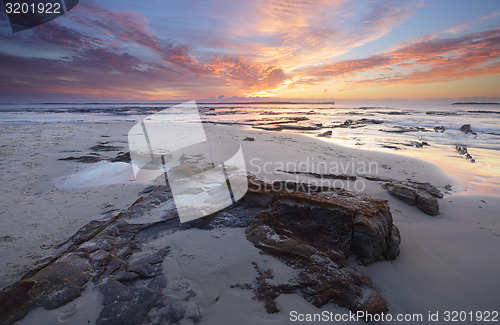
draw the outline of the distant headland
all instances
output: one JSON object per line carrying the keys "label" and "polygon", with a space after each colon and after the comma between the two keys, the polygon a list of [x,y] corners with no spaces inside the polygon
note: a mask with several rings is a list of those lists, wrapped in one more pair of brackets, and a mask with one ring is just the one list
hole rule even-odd
{"label": "distant headland", "polygon": [[500,105],[500,103],[494,102],[455,102],[450,105]]}

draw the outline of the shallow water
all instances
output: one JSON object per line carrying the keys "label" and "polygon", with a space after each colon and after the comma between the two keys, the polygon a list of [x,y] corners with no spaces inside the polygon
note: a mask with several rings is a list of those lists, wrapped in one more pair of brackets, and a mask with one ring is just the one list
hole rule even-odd
{"label": "shallow water", "polygon": [[[419,158],[437,164],[461,183],[456,192],[465,193],[500,194],[500,105],[398,105],[371,107],[355,105],[299,104],[198,104],[203,121],[212,123],[233,124],[241,124],[247,127],[264,127],[289,126],[312,127],[318,130],[284,130],[280,132],[302,133],[311,136],[331,130],[333,135],[321,139],[344,145],[363,149],[392,152]],[[170,106],[170,104],[141,104],[137,103],[117,104],[64,104],[0,104],[0,117],[5,122],[35,122],[39,123],[59,121],[66,122],[108,122],[128,120],[136,121]],[[349,119],[355,123],[362,119],[373,120],[377,123],[363,123],[348,127],[337,127]],[[475,163],[456,152],[457,146],[466,146]],[[470,124],[472,130],[477,134],[466,134],[459,129],[465,124]],[[396,133],[402,127],[416,127],[421,128],[410,132]],[[445,127],[445,132],[435,131],[434,127]]]}

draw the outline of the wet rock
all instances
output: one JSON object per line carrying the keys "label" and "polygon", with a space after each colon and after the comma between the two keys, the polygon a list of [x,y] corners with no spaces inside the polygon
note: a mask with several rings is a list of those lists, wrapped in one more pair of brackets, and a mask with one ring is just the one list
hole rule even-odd
{"label": "wet rock", "polygon": [[113,275],[113,279],[117,281],[124,282],[134,281],[135,280],[139,278],[139,274],[132,272],[130,272],[120,271]]}
{"label": "wet rock", "polygon": [[161,265],[156,264],[151,264],[146,258],[137,261],[129,265],[128,271],[131,272],[137,273],[141,278],[150,278],[162,274],[162,269]]}
{"label": "wet rock", "polygon": [[345,120],[343,123],[337,125],[333,125],[334,129],[335,127],[346,128],[355,128],[364,127],[371,124],[381,124],[384,122],[380,120],[369,119],[363,118],[358,120],[354,121],[350,119]]}
{"label": "wet rock", "polygon": [[[163,260],[169,251],[166,247],[146,257],[141,247],[151,239],[180,230],[196,226],[204,230],[228,226],[247,227],[248,236],[252,228],[257,235],[255,245],[274,255],[296,270],[298,278],[284,285],[262,284],[262,295],[269,294],[272,302],[279,294],[297,292],[317,306],[333,301],[352,310],[362,310],[375,313],[388,309],[384,300],[373,287],[369,278],[345,266],[345,259],[352,253],[365,265],[381,259],[392,259],[398,254],[399,234],[394,224],[386,201],[324,187],[311,188],[303,184],[284,183],[268,184],[250,179],[249,192],[233,206],[191,224],[179,224],[176,214],[150,224],[127,223],[150,213],[166,200],[171,203],[172,197],[168,187],[159,186],[146,193],[128,209],[106,219],[89,223],[58,248],[58,257],[25,275],[24,280],[0,292],[0,319],[10,324],[23,317],[31,310],[38,307],[54,308],[75,299],[89,280],[94,283],[103,297],[103,308],[98,319],[97,324],[135,324],[150,323],[153,316],[155,323],[177,322],[182,319],[199,323],[201,314],[194,298],[196,293],[187,282],[170,286],[174,295],[167,297],[163,292],[167,282],[162,269]],[[172,209],[164,209],[163,213],[170,214]],[[134,256],[142,257],[133,261]]]}
{"label": "wet rock", "polygon": [[119,151],[123,148],[122,147],[112,146],[99,144],[95,146],[89,148],[89,150],[96,151]]}
{"label": "wet rock", "polygon": [[150,288],[142,287],[128,286],[114,280],[110,280],[97,286],[103,297],[102,305],[105,306],[117,301],[134,302],[132,303],[138,304],[145,308],[148,311],[156,302],[159,295],[157,291]]}
{"label": "wet rock", "polygon": [[393,126],[393,129],[380,129],[378,130],[382,132],[393,133],[397,133],[416,132],[425,132],[430,131],[423,127],[413,126]]}
{"label": "wet rock", "polygon": [[90,254],[90,258],[95,265],[99,266],[103,266],[108,264],[111,259],[111,254],[108,252],[100,249]]}
{"label": "wet rock", "polygon": [[442,116],[457,115],[457,113],[456,112],[442,111],[427,111],[426,114],[429,115],[438,115]]}
{"label": "wet rock", "polygon": [[85,156],[76,157],[72,156],[64,158],[60,158],[57,160],[68,161],[74,161],[82,163],[95,163],[101,161],[101,157],[98,155],[83,155]]}
{"label": "wet rock", "polygon": [[344,191],[330,191],[306,193],[285,189],[277,189],[273,185],[257,182],[249,186],[250,192],[273,195],[273,200],[269,210],[263,212],[253,220],[246,230],[247,239],[257,247],[281,260],[298,271],[298,279],[285,284],[268,284],[269,274],[257,268],[258,276],[254,284],[238,284],[234,286],[253,290],[257,299],[265,302],[266,310],[270,313],[279,311],[273,300],[282,293],[299,293],[318,307],[332,301],[353,311],[362,310],[372,313],[378,313],[386,311],[388,307],[384,299],[372,286],[370,279],[345,265],[345,259],[352,253],[364,264],[369,264],[379,260],[394,259],[398,256],[400,239],[399,232],[392,222],[392,216],[386,201],[357,195]]}
{"label": "wet rock", "polygon": [[164,276],[162,275],[161,275],[154,277],[151,281],[146,287],[154,290],[161,290],[167,286],[167,282]]}
{"label": "wet rock", "polygon": [[27,303],[30,297],[30,290],[35,286],[36,282],[29,280],[23,280],[18,282],[17,282],[10,286],[3,289],[0,293],[0,301],[2,302],[0,305],[0,321],[11,319],[12,320],[21,319],[15,315],[10,314],[16,309]]}
{"label": "wet rock", "polygon": [[469,159],[471,163],[475,163],[476,161],[468,151],[467,147],[463,146],[456,145],[455,148],[455,149],[459,154],[464,155],[466,159]]}
{"label": "wet rock", "polygon": [[319,137],[328,137],[332,136],[332,132],[333,131],[330,130],[326,131],[317,135]]}
{"label": "wet rock", "polygon": [[464,132],[466,134],[470,134],[468,133],[475,135],[476,135],[478,134],[471,129],[471,125],[469,124],[465,124],[461,126],[460,131]]}
{"label": "wet rock", "polygon": [[104,307],[99,315],[95,325],[126,325],[147,324],[152,323],[147,311],[144,308],[144,307],[138,304],[129,302],[120,301],[116,301]]}
{"label": "wet rock", "polygon": [[58,308],[70,302],[80,296],[82,288],[76,286],[72,284],[67,284],[60,290],[55,292],[50,295],[42,302],[42,306],[47,310],[50,310]]}
{"label": "wet rock", "polygon": [[173,297],[169,297],[167,300],[167,311],[163,319],[167,323],[175,323],[184,318],[186,310],[187,305],[186,301],[178,298]]}
{"label": "wet rock", "polygon": [[131,162],[130,153],[131,152],[128,152],[124,153],[120,153],[115,157],[109,160],[111,162],[122,162],[129,163]]}
{"label": "wet rock", "polygon": [[306,131],[321,130],[322,128],[322,126],[312,125],[280,125],[280,127],[283,131],[283,129],[290,130],[301,130]]}
{"label": "wet rock", "polygon": [[393,145],[383,145],[380,147],[385,148],[397,150],[402,150],[401,148]]}

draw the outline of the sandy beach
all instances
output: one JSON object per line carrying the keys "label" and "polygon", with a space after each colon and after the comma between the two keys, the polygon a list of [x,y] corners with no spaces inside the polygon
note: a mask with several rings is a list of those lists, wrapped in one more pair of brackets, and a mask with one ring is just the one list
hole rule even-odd
{"label": "sandy beach", "polygon": [[[218,227],[207,229],[182,226],[177,218],[169,216],[168,199],[148,209],[146,214],[133,210],[124,218],[120,214],[135,202],[148,186],[135,181],[130,166],[122,162],[108,162],[127,151],[127,133],[134,121],[73,123],[68,122],[3,124],[0,148],[2,152],[1,175],[2,188],[1,249],[1,286],[5,287],[19,280],[27,272],[57,256],[56,264],[74,254],[67,244],[57,247],[92,220],[111,221],[104,229],[125,221],[129,224],[149,224],[160,227],[153,236],[143,238],[129,257],[128,265],[162,248],[170,247],[160,266],[167,285],[159,289],[165,296],[178,298],[179,324],[254,323],[289,324],[292,311],[305,315],[330,311],[336,314],[348,313],[348,309],[329,303],[317,308],[298,294],[282,294],[275,299],[279,313],[268,314],[263,303],[254,299],[252,291],[231,286],[237,283],[253,283],[257,275],[253,261],[263,270],[272,269],[275,276],[270,283],[279,283],[295,276],[292,269],[274,256],[262,252],[246,239],[244,227]],[[239,126],[210,125],[204,125],[208,135],[220,138],[232,138],[241,142],[248,173],[263,181],[289,180],[295,182],[317,182],[318,178],[306,173],[292,174],[283,171],[317,172],[321,166],[328,166],[339,174],[357,176],[356,180],[334,179],[321,179],[321,185],[340,187],[388,201],[394,224],[399,228],[401,236],[400,253],[395,260],[377,262],[364,267],[353,255],[347,261],[348,266],[370,277],[374,287],[386,300],[391,314],[420,313],[426,317],[429,312],[493,310],[498,307],[500,287],[496,277],[500,270],[498,246],[500,239],[500,226],[496,212],[500,207],[496,196],[455,195],[452,188],[458,183],[437,166],[418,159],[382,152],[349,148],[304,135],[256,130]],[[19,324],[30,324],[41,319],[46,323],[68,322],[75,324],[102,322],[102,293],[96,288],[102,280],[98,277],[85,282],[82,291],[67,303],[54,309],[34,306],[21,313]],[[439,204],[439,215],[431,216],[391,195],[380,186],[388,179],[395,181],[429,182],[445,193]],[[97,156],[99,162],[84,163],[60,158]],[[79,248],[92,243],[90,238],[78,243]],[[149,317],[160,320],[152,308]],[[140,277],[137,283],[143,283],[149,279]]]}

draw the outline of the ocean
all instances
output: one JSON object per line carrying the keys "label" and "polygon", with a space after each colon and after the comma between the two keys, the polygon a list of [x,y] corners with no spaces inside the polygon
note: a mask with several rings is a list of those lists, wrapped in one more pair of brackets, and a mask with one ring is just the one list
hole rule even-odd
{"label": "ocean", "polygon": [[[293,132],[315,137],[319,135],[322,140],[366,150],[384,151],[419,158],[436,164],[458,181],[458,186],[453,190],[459,194],[471,193],[500,195],[500,105],[446,105],[442,104],[371,106],[351,104],[289,104],[285,103],[273,104],[269,103],[255,104],[213,104],[199,103],[198,107],[203,123],[236,124],[243,127],[260,129],[264,132]],[[94,122],[135,121],[174,105],[166,103],[87,103],[83,104],[67,103],[55,104],[0,104],[0,119],[5,123],[36,123],[73,122],[77,123]]]}

